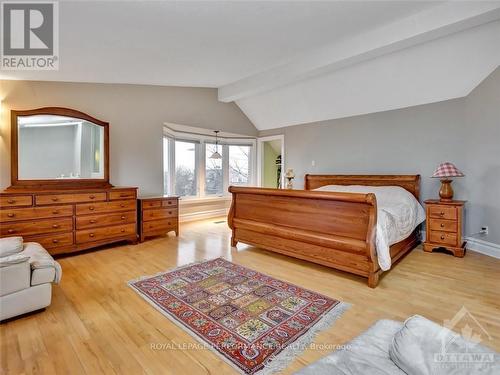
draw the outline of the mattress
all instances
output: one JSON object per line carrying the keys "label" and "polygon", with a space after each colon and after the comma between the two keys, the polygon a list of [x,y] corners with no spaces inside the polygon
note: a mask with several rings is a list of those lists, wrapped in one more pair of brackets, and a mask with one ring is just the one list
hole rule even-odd
{"label": "mattress", "polygon": [[376,248],[378,261],[380,268],[385,271],[391,268],[390,246],[403,240],[410,236],[413,231],[425,220],[425,210],[417,200],[410,192],[399,186],[392,186],[328,185],[314,190],[321,191],[359,193],[374,193],[377,200]]}

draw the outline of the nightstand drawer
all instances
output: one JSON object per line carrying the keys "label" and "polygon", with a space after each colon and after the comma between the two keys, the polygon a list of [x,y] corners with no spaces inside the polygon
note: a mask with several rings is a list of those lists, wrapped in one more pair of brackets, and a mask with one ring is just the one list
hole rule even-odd
{"label": "nightstand drawer", "polygon": [[457,218],[457,211],[455,207],[448,207],[437,205],[435,206],[430,206],[429,209],[429,215],[431,218],[435,218],[452,220],[456,220]]}
{"label": "nightstand drawer", "polygon": [[456,233],[458,230],[457,221],[455,220],[430,219],[429,219],[430,220],[429,225],[431,230],[434,231],[438,231],[451,232]]}
{"label": "nightstand drawer", "polygon": [[174,209],[156,209],[144,210],[143,213],[143,221],[149,221],[159,219],[173,218],[177,218],[178,216],[178,212],[177,208],[172,208]]}
{"label": "nightstand drawer", "polygon": [[439,231],[431,231],[430,234],[430,242],[436,244],[440,244],[453,246],[457,246],[457,235],[454,233],[445,232]]}

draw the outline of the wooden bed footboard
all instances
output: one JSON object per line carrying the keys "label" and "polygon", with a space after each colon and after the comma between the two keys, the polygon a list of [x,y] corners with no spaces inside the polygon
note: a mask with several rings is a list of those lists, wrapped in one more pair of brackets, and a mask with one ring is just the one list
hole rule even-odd
{"label": "wooden bed footboard", "polygon": [[[228,217],[228,222],[232,232],[231,246],[236,246],[239,241],[290,256],[324,265],[368,278],[368,286],[373,287],[377,286],[381,270],[377,260],[375,241],[377,218],[377,204],[375,195],[371,193],[366,194],[311,191],[322,186],[329,185],[399,186],[410,192],[419,200],[420,175],[305,175],[305,190],[286,190],[246,187],[230,187],[229,191],[232,195],[232,203]],[[393,263],[400,259],[420,243],[419,227],[408,238],[391,246],[390,253]]]}
{"label": "wooden bed footboard", "polygon": [[230,187],[229,190],[233,197],[228,219],[228,223],[232,231],[231,245],[236,246],[239,241],[283,254],[317,263],[362,276],[367,277],[369,286],[375,287],[378,281],[379,269],[375,248],[375,232],[377,213],[375,194],[361,194],[295,190],[286,190],[244,187]]}

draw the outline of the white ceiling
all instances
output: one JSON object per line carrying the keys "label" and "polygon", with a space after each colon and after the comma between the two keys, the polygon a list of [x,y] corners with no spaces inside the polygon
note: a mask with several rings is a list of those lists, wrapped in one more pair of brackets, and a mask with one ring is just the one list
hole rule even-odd
{"label": "white ceiling", "polygon": [[319,1],[228,1],[173,2],[163,1],[60,1],[60,69],[56,71],[0,71],[0,78],[84,82],[126,83],[219,88],[220,101],[235,101],[259,130],[373,112],[438,101],[465,95],[500,63],[500,1]]}
{"label": "white ceiling", "polygon": [[0,72],[4,78],[90,82],[130,83],[164,85],[206,87],[219,87],[286,62],[304,53],[353,33],[358,33],[430,7],[434,3],[422,1],[340,2],[280,1],[257,2],[253,1],[203,1],[199,2],[175,1],[61,1],[59,10],[60,28],[60,70],[40,72]]}

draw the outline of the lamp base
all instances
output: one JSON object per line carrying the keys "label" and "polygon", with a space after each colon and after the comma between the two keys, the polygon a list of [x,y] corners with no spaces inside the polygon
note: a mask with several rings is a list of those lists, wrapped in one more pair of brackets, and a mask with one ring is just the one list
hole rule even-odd
{"label": "lamp base", "polygon": [[451,185],[452,181],[452,180],[447,179],[443,179],[442,178],[441,183],[442,184],[439,193],[441,202],[442,201],[443,201],[447,202],[452,201],[454,193]]}

